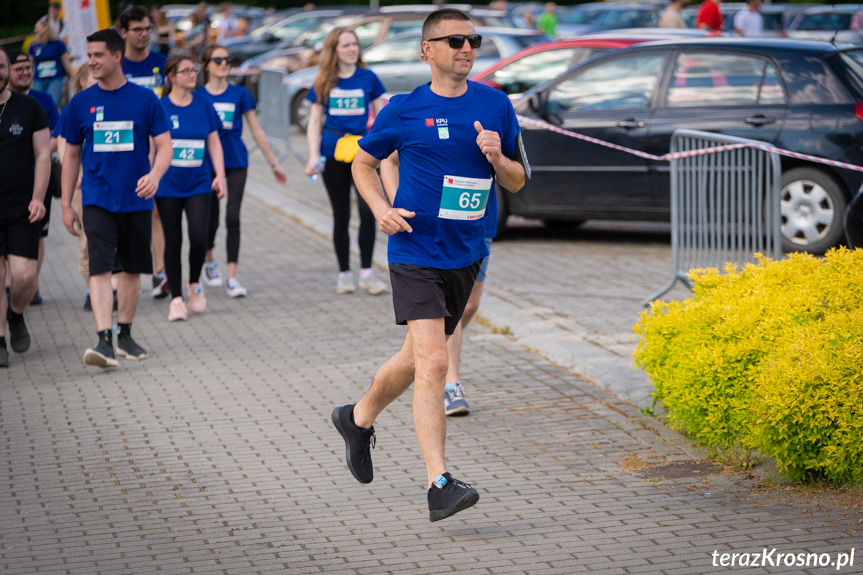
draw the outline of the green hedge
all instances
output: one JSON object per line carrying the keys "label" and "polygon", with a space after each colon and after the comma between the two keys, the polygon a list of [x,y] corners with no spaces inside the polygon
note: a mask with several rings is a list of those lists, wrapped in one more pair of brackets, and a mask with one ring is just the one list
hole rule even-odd
{"label": "green hedge", "polygon": [[668,422],[706,446],[745,447],[773,457],[792,480],[826,479],[837,482],[863,482],[863,250],[831,250],[823,260],[804,254],[794,254],[779,262],[765,258],[740,270],[730,266],[723,275],[714,269],[692,271],[694,285],[692,299],[665,303],[656,301],[633,328],[641,336],[634,358],[650,377],[655,387],[654,398],[669,410]]}

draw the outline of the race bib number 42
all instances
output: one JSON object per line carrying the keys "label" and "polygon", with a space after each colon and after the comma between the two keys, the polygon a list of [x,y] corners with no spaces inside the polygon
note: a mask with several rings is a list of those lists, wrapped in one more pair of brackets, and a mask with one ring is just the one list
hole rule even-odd
{"label": "race bib number 42", "polygon": [[200,167],[203,163],[205,147],[205,140],[186,140],[178,139],[172,140],[173,156],[170,166],[179,167]]}
{"label": "race bib number 42", "polygon": [[134,133],[133,129],[134,123],[131,121],[117,121],[113,122],[95,122],[93,126],[93,148],[94,152],[109,152],[130,151],[134,151]]}
{"label": "race bib number 42", "polygon": [[475,220],[484,216],[492,182],[492,178],[470,178],[444,175],[440,208],[438,217],[446,219],[459,220]]}

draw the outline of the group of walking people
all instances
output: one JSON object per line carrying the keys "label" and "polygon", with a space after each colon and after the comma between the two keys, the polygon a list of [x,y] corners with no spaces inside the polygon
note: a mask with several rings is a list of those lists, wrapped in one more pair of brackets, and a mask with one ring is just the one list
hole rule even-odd
{"label": "group of walking people", "polygon": [[[450,475],[444,459],[445,415],[469,412],[460,383],[447,380],[458,371],[462,328],[478,305],[496,219],[496,185],[514,192],[521,188],[529,171],[512,105],[504,93],[466,80],[482,41],[466,12],[444,8],[428,16],[422,30],[422,54],[432,71],[432,81],[383,105],[384,85],[363,65],[358,37],[352,29],[336,28],[325,39],[320,71],[308,96],[313,108],[308,130],[309,156],[306,175],[321,174],[333,208],[333,242],[339,270],[335,292],[352,293],[358,287],[376,295],[387,290],[387,284],[375,275],[372,263],[376,227],[389,236],[388,259],[396,323],[408,326],[404,344],[374,375],[371,387],[359,402],[335,408],[330,419],[345,441],[347,466],[358,482],[373,481],[370,449],[374,446],[376,418],[414,383],[414,421],[426,466],[430,520],[442,520],[477,503],[479,491]],[[200,60],[188,53],[162,60],[144,45],[152,26],[145,9],[134,7],[120,17],[123,36],[112,28],[88,36],[88,80],[63,110],[54,133],[62,144],[62,208],[64,225],[72,235],[85,235],[90,298],[98,341],[83,354],[86,366],[118,366],[117,357],[140,360],[149,354],[131,335],[142,274],[153,274],[154,296],[170,291],[169,321],[183,320],[206,309],[205,287],[221,284],[222,275],[212,255],[221,197],[227,196],[227,294],[232,297],[247,295],[237,276],[240,235],[240,210],[248,169],[248,152],[241,138],[245,123],[279,183],[287,183],[255,115],[255,102],[244,88],[229,84],[228,49],[209,45]],[[8,57],[0,50],[0,166],[35,164],[14,184],[0,185],[0,281],[8,264],[13,276],[13,292],[7,316],[14,351],[25,351],[23,312],[32,290],[40,222],[44,216],[50,144],[47,120],[34,99],[10,95],[5,84]],[[360,271],[356,285],[351,271],[348,227],[353,190],[358,191]],[[13,157],[3,115],[7,106],[33,117],[26,130],[17,131]],[[189,243],[188,282],[182,276],[182,216],[186,216]],[[118,329],[115,355],[112,325],[115,288]],[[165,241],[161,249],[153,231],[161,231]],[[370,110],[376,116],[370,132],[367,125]],[[160,277],[159,254],[164,262],[164,278]],[[81,208],[72,207],[78,189]],[[0,331],[0,350],[7,351]]]}

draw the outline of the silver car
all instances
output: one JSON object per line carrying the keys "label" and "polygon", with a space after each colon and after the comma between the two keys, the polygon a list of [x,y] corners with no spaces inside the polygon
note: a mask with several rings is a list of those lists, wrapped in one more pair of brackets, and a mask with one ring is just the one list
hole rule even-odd
{"label": "silver car", "polygon": [[[363,58],[368,68],[374,71],[390,94],[406,93],[431,80],[430,66],[420,59],[421,29],[413,29],[399,33],[377,43],[364,51]],[[551,40],[541,32],[525,29],[477,27],[477,33],[483,36],[482,46],[477,50],[473,71],[478,72],[528,46]],[[305,98],[318,72],[318,66],[298,71],[286,77],[292,119],[302,130],[306,129],[311,105]]]}
{"label": "silver car", "polygon": [[788,28],[787,35],[792,38],[833,41],[859,45],[863,44],[863,7],[859,4],[852,5],[837,5],[816,7],[805,10],[798,15]]}

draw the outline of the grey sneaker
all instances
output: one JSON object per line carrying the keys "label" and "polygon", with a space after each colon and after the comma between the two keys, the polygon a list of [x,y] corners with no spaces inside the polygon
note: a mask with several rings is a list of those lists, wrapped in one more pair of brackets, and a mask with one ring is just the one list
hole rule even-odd
{"label": "grey sneaker", "polygon": [[218,267],[218,262],[214,261],[210,262],[205,262],[203,268],[203,283],[208,287],[217,287],[223,285],[223,278]]}
{"label": "grey sneaker", "polygon": [[465,399],[463,387],[460,382],[455,382],[446,384],[444,392],[444,404],[445,414],[448,416],[467,415],[470,411],[469,406]]}
{"label": "grey sneaker", "polygon": [[366,274],[360,274],[358,285],[360,289],[364,289],[373,295],[377,295],[387,291],[387,287],[386,283],[376,276],[373,270]]}
{"label": "grey sneaker", "polygon": [[226,292],[229,297],[234,298],[243,297],[247,296],[247,292],[246,288],[242,286],[238,280],[234,277],[229,277],[226,283]]}
{"label": "grey sneaker", "polygon": [[367,429],[358,427],[355,423],[353,417],[353,411],[354,405],[345,405],[334,409],[331,416],[332,422],[343,438],[346,445],[346,459],[348,467],[354,477],[362,483],[370,483],[373,479],[373,470],[371,458],[371,450],[375,444],[375,434],[374,427]]}
{"label": "grey sneaker", "polygon": [[338,275],[336,293],[341,294],[354,293],[355,289],[353,275],[351,271],[341,272]]}
{"label": "grey sneaker", "polygon": [[476,489],[467,484],[455,479],[448,472],[436,478],[428,491],[427,496],[431,522],[442,520],[468,508],[476,504],[479,500],[479,495]]}
{"label": "grey sneaker", "polygon": [[115,357],[113,345],[101,339],[95,348],[90,348],[86,350],[83,359],[84,364],[103,368],[112,367],[116,367],[119,365]]}

